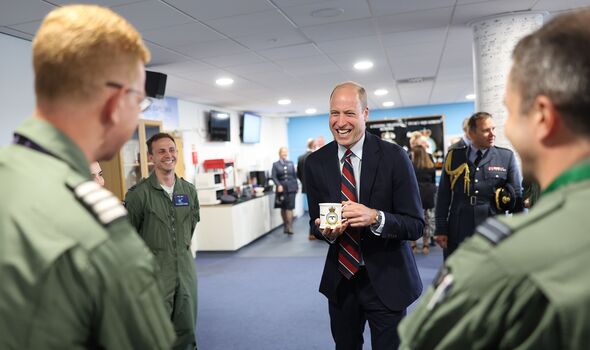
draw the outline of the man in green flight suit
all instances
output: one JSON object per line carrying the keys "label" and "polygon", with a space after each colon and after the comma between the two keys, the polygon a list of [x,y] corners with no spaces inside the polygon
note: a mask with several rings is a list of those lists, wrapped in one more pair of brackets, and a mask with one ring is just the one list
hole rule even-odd
{"label": "man in green flight suit", "polygon": [[196,348],[195,334],[197,303],[197,284],[194,260],[190,249],[192,236],[199,219],[199,204],[195,187],[184,179],[176,176],[175,171],[178,153],[174,139],[167,133],[159,133],[152,136],[147,142],[149,162],[153,162],[154,169],[150,176],[131,188],[126,196],[125,201],[129,214],[130,221],[155,255],[160,267],[158,274],[163,292],[165,306],[173,322],[177,337],[174,349]]}
{"label": "man in green flight suit", "polygon": [[490,219],[476,229],[476,234],[462,245],[446,263],[435,282],[416,309],[399,327],[403,349],[587,349],[590,343],[590,245],[588,205],[590,201],[590,50],[590,11],[586,10],[557,17],[518,43],[513,54],[513,64],[507,84],[505,102],[508,112],[504,131],[522,158],[523,173],[528,177],[534,176],[543,190],[540,200],[528,214],[518,214],[511,218]]}
{"label": "man in green flight suit", "polygon": [[0,150],[0,179],[3,199],[0,204],[0,349],[169,349],[174,341],[173,328],[166,314],[157,281],[155,259],[126,219],[126,211],[117,198],[90,179],[89,162],[106,160],[115,155],[137,126],[141,102],[144,97],[145,64],[149,59],[149,53],[137,31],[125,20],[107,8],[91,5],[69,5],[52,10],[44,19],[32,43],[36,101],[34,117],[27,120],[16,130],[13,144]]}

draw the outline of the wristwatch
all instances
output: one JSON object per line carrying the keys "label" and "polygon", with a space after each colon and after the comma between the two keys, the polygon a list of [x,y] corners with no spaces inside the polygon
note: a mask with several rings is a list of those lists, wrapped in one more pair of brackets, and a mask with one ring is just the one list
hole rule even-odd
{"label": "wristwatch", "polygon": [[382,211],[378,210],[377,209],[376,221],[375,223],[371,225],[374,229],[378,228],[381,224],[383,220],[383,215]]}

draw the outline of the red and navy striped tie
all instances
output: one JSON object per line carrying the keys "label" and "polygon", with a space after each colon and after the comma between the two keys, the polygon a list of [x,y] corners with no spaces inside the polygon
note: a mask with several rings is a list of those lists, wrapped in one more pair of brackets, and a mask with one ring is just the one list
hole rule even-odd
{"label": "red and navy striped tie", "polygon": [[[359,269],[360,263],[360,235],[358,230],[350,227],[340,236],[339,246],[340,246],[338,258],[339,271],[349,280]],[[343,160],[341,183],[341,194],[342,200],[349,201],[358,202],[357,198],[356,185],[351,159],[349,158],[354,154],[348,149],[345,153]]]}

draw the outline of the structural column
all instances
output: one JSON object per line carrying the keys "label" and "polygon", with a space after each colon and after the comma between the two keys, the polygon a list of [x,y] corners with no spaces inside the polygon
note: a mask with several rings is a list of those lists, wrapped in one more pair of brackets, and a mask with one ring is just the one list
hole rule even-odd
{"label": "structural column", "polygon": [[523,37],[541,27],[543,23],[544,13],[525,12],[527,13],[514,13],[482,18],[471,22],[470,25],[473,29],[474,81],[476,96],[475,111],[487,111],[494,117],[497,132],[496,145],[504,147],[511,147],[504,134],[504,126],[507,114],[503,101],[507,79],[511,65],[511,56],[516,43]]}

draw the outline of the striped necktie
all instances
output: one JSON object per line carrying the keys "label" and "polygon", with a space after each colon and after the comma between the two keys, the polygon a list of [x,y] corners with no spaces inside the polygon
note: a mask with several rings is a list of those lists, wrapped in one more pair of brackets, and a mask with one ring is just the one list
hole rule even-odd
{"label": "striped necktie", "polygon": [[[349,227],[341,236],[339,242],[339,250],[338,261],[339,270],[348,280],[359,270],[360,262],[360,235],[359,230]],[[357,197],[356,184],[352,164],[350,157],[354,154],[348,149],[345,153],[343,160],[341,183],[341,194],[342,200],[349,201],[358,202]]]}

